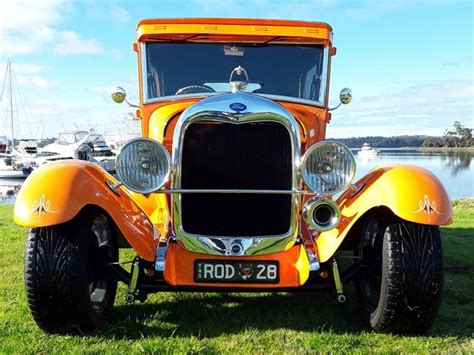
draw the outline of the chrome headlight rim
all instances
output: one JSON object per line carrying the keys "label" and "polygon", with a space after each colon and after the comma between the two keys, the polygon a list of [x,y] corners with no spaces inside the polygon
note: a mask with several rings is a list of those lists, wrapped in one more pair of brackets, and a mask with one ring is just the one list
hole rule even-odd
{"label": "chrome headlight rim", "polygon": [[[346,145],[335,140],[322,140],[312,145],[305,153],[302,160],[301,167],[301,174],[306,187],[313,192],[319,195],[328,196],[335,195],[346,190],[352,183],[355,177],[356,171],[356,161],[354,156],[350,150]],[[342,185],[339,189],[329,192],[331,193],[317,191],[317,189],[313,189],[311,185],[307,180],[305,175],[307,161],[311,155],[313,151],[326,144],[334,144],[342,147],[348,151],[352,166],[352,176],[345,185]]]}
{"label": "chrome headlight rim", "polygon": [[[171,158],[169,153],[165,147],[157,140],[145,137],[138,137],[130,140],[121,147],[117,156],[116,161],[117,161],[116,166],[116,171],[118,179],[126,188],[134,192],[146,195],[155,192],[159,190],[169,181],[171,173]],[[147,141],[152,143],[158,146],[159,148],[164,154],[166,158],[168,168],[166,173],[164,176],[163,182],[157,187],[151,189],[145,190],[138,190],[127,183],[123,178],[120,173],[120,169],[118,169],[118,165],[119,158],[126,148],[137,141]]]}

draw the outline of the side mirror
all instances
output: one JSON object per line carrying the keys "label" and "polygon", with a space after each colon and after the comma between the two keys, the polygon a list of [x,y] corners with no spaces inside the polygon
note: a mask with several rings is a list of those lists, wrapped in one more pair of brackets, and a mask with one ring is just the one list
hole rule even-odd
{"label": "side mirror", "polygon": [[114,90],[111,95],[112,100],[117,103],[123,103],[126,99],[126,94],[125,90],[121,87],[119,87],[117,86]]}
{"label": "side mirror", "polygon": [[348,88],[343,88],[340,93],[339,97],[340,99],[340,103],[336,106],[332,108],[329,108],[329,111],[331,111],[335,110],[341,106],[343,104],[345,105],[350,103],[352,100],[352,91]]}
{"label": "side mirror", "polygon": [[348,88],[343,88],[340,93],[340,100],[342,104],[349,104],[352,100],[352,91]]}

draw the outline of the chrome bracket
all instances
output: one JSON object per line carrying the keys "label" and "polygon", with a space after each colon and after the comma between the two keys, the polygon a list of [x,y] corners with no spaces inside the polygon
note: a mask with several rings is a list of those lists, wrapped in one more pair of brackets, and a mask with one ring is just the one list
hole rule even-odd
{"label": "chrome bracket", "polygon": [[[315,236],[311,235],[309,230],[308,230],[311,226],[307,225],[308,229],[303,229],[301,231],[300,238],[307,255],[309,263],[309,271],[317,271],[320,269],[320,265],[316,250],[317,250],[315,243]],[[300,227],[302,223],[307,223],[302,219],[301,219]]]}
{"label": "chrome bracket", "polygon": [[165,243],[159,243],[159,245],[157,248],[155,263],[155,270],[159,272],[164,272],[166,259],[166,254],[168,247],[168,242]]}
{"label": "chrome bracket", "polygon": [[309,260],[310,270],[311,271],[317,271],[320,269],[320,265],[319,261],[315,252],[313,251],[308,250],[305,248]]}
{"label": "chrome bracket", "polygon": [[349,196],[351,198],[355,197],[365,186],[365,183],[362,183],[358,185],[358,186],[354,184],[351,185],[350,188],[352,190]]}
{"label": "chrome bracket", "polygon": [[110,181],[106,180],[105,182],[108,188],[114,193],[118,196],[120,196],[120,192],[118,190],[119,187],[123,185],[123,183],[119,181],[118,181],[114,184],[113,185]]}

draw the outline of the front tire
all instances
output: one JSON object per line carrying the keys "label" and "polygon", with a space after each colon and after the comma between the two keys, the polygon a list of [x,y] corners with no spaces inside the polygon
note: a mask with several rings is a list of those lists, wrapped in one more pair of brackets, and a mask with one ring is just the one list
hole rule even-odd
{"label": "front tire", "polygon": [[48,332],[90,331],[99,327],[104,324],[112,308],[116,294],[117,282],[106,268],[106,263],[117,260],[118,253],[111,226],[106,216],[96,211],[84,211],[69,222],[59,225],[31,229],[28,236],[25,257],[25,281],[27,301],[34,319],[40,328]]}
{"label": "front tire", "polygon": [[364,317],[375,331],[386,333],[425,333],[430,329],[435,320],[441,303],[443,283],[443,260],[441,239],[439,227],[418,224],[400,220],[384,221],[380,219],[372,218],[367,221],[362,235],[359,251],[364,267],[362,274],[356,283],[356,289]]}

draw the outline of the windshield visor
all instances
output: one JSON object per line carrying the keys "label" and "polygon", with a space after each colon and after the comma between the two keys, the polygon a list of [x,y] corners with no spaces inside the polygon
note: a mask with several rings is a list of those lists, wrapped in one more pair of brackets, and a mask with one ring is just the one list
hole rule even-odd
{"label": "windshield visor", "polygon": [[144,76],[145,96],[147,100],[165,96],[222,92],[230,92],[229,79],[232,71],[239,66],[245,69],[248,75],[248,83],[246,91],[256,93],[310,100],[322,106],[325,98],[327,55],[324,46],[306,45],[219,44],[197,43],[147,43],[146,48],[146,71]]}

